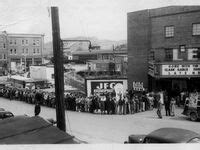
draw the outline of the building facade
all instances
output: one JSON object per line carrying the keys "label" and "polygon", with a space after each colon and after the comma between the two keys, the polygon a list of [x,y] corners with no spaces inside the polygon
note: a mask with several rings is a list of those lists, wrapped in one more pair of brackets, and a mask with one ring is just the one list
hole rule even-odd
{"label": "building facade", "polygon": [[152,90],[165,90],[170,91],[170,90],[178,92],[185,90],[193,90],[195,89],[200,90],[199,83],[200,85],[200,54],[199,56],[200,48],[200,6],[168,6],[170,7],[156,8],[158,9],[145,10],[134,12],[128,13],[128,82],[129,88],[133,87],[134,83],[141,83],[145,89]]}
{"label": "building facade", "polygon": [[[44,35],[40,34],[12,34],[4,32],[2,32],[1,37],[1,49],[0,54],[1,58],[7,62],[8,66],[7,66],[9,70],[14,70],[12,71],[20,70],[24,66],[28,67],[30,65],[37,65],[42,63],[42,54],[44,47]],[[3,51],[2,49],[3,46]]]}
{"label": "building facade", "polygon": [[7,43],[7,37],[5,32],[1,32],[3,33],[0,33],[0,73],[1,75],[5,74],[5,73],[7,66],[7,54],[8,56],[7,51],[8,46]]}
{"label": "building facade", "polygon": [[[77,51],[73,53],[73,59],[77,60],[81,60],[83,62],[87,63],[90,71],[117,71],[121,73],[122,75],[126,75],[127,73],[127,48],[122,48],[124,49],[109,50],[94,50],[90,52],[88,51]],[[115,65],[112,65],[113,64]]]}

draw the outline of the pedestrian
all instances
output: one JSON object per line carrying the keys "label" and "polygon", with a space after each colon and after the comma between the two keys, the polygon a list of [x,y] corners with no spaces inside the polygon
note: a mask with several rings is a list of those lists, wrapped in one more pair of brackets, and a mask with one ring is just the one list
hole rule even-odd
{"label": "pedestrian", "polygon": [[123,104],[122,95],[120,95],[118,103],[119,111],[118,110],[120,116],[121,114],[122,116]]}
{"label": "pedestrian", "polygon": [[176,100],[172,97],[170,104],[171,116],[175,116],[175,106]]}
{"label": "pedestrian", "polygon": [[34,113],[35,111],[35,116],[38,116],[40,114],[41,108],[39,102],[36,102],[35,108]]}
{"label": "pedestrian", "polygon": [[162,105],[160,97],[160,93],[157,98],[158,98],[157,101],[157,114],[160,119],[162,119],[162,115],[161,111],[162,109]]}
{"label": "pedestrian", "polygon": [[166,95],[164,99],[164,103],[165,107],[166,116],[171,116],[170,107],[170,98]]}

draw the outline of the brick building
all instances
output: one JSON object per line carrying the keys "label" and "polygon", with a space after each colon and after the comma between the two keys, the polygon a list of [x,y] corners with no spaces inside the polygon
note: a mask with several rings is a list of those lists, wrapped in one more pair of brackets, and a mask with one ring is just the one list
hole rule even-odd
{"label": "brick building", "polygon": [[133,88],[133,83],[138,82],[143,84],[144,88],[151,90],[156,90],[160,89],[173,90],[179,92],[184,89],[189,90],[200,89],[200,61],[199,57],[200,47],[200,6],[170,6],[161,8],[131,12],[127,14],[128,20],[128,82],[129,88]]}
{"label": "brick building", "polygon": [[6,40],[7,42],[6,38],[7,40],[6,35],[3,31],[0,35],[0,75],[5,73],[5,71],[7,67],[7,46],[8,48],[7,44]]}
{"label": "brick building", "polygon": [[44,35],[38,34],[14,34],[6,33],[5,31],[0,34],[1,39],[0,42],[1,47],[0,50],[0,59],[8,63],[8,69],[15,70],[19,68],[23,65],[29,66],[30,65],[41,64],[42,62],[42,54],[44,47]]}

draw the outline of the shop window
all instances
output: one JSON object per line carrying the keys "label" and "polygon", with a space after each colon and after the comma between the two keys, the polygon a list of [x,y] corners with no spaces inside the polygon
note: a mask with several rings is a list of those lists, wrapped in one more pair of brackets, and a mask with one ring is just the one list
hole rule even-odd
{"label": "shop window", "polygon": [[200,23],[196,24],[193,24],[192,27],[192,35],[200,35]]}
{"label": "shop window", "polygon": [[173,50],[171,49],[165,49],[165,60],[167,61],[171,61],[173,58]]}
{"label": "shop window", "polygon": [[165,37],[169,38],[170,37],[174,37],[174,26],[166,26],[165,29]]}

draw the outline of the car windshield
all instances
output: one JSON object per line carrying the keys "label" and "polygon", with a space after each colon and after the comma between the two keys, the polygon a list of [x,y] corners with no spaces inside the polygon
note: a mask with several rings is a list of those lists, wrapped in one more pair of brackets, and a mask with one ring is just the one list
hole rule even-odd
{"label": "car windshield", "polygon": [[200,138],[195,138],[191,140],[187,143],[200,143]]}
{"label": "car windshield", "polygon": [[5,117],[9,117],[14,115],[11,113],[7,113],[6,112]]}

